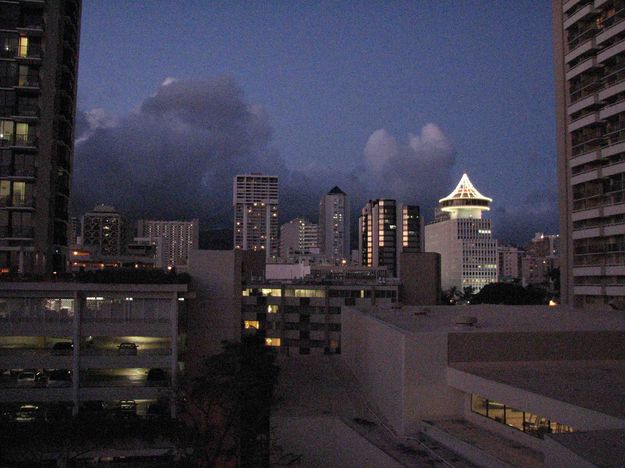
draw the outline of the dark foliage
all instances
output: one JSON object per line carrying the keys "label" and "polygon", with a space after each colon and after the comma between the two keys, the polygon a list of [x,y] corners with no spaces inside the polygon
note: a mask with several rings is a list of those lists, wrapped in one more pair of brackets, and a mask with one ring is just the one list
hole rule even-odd
{"label": "dark foliage", "polygon": [[547,293],[545,290],[539,288],[531,287],[526,288],[516,284],[506,283],[492,283],[483,287],[471,300],[471,304],[494,304],[517,305],[537,305],[546,304],[548,300]]}

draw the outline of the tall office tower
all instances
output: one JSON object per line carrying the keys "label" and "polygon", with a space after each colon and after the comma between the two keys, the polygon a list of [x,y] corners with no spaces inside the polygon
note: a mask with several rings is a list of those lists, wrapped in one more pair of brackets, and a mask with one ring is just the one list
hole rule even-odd
{"label": "tall office tower", "polygon": [[190,221],[170,221],[148,220],[139,220],[137,224],[137,237],[142,238],[153,238],[151,239],[163,238],[167,246],[168,257],[167,264],[173,267],[184,265],[188,265],[189,252],[193,249],[199,249],[199,219],[194,219]]}
{"label": "tall office tower", "polygon": [[318,249],[318,240],[319,230],[318,225],[311,222],[303,218],[296,218],[284,224],[280,228],[280,256],[285,257],[294,252],[309,252],[313,249]]}
{"label": "tall office tower", "polygon": [[625,297],[625,172],[625,93],[623,82],[625,75],[624,2],[620,0],[586,0],[570,1],[553,0],[554,26],[554,52],[555,56],[558,177],[560,200],[561,268],[561,300],[579,306],[608,303],[614,300],[622,301]]}
{"label": "tall office tower", "polygon": [[279,245],[278,240],[278,177],[265,175],[258,173],[235,176],[233,184],[234,230],[234,248],[242,250],[265,251],[267,259],[277,257]]}
{"label": "tall office tower", "polygon": [[68,208],[73,152],[75,103],[81,4],[80,0],[20,1],[0,1],[0,272],[15,271],[21,273],[48,274],[65,270],[67,259]]}
{"label": "tall office tower", "polygon": [[394,199],[376,199],[368,202],[362,210],[359,219],[359,245],[361,264],[365,266],[376,267],[386,266],[390,277],[399,277],[401,273],[400,252],[422,252],[421,235],[421,220],[418,206],[399,204]]}
{"label": "tall office tower", "polygon": [[92,210],[84,214],[82,220],[82,246],[92,251],[95,256],[118,256],[122,254],[124,250],[125,231],[124,222],[120,214],[113,207],[105,205],[98,205]]}
{"label": "tall office tower", "polygon": [[425,227],[425,252],[439,252],[441,256],[441,284],[443,291],[455,287],[460,290],[472,286],[477,293],[485,285],[497,281],[497,242],[493,239],[491,220],[482,218],[482,213],[489,210],[492,199],[484,196],[476,190],[465,173],[453,192],[446,197],[439,200],[439,214],[436,219]]}
{"label": "tall office tower", "polygon": [[320,199],[319,219],[319,241],[320,253],[328,260],[349,260],[351,255],[350,244],[350,208],[348,196],[337,186],[336,186]]}

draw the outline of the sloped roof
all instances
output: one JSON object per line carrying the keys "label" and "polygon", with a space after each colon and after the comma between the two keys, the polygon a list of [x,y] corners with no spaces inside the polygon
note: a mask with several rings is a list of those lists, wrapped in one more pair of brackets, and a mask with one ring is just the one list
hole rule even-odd
{"label": "sloped roof", "polygon": [[438,201],[440,202],[457,199],[467,199],[484,200],[492,202],[492,199],[481,194],[473,185],[468,177],[468,176],[465,172],[461,179],[456,187],[448,196],[441,199]]}
{"label": "sloped roof", "polygon": [[328,193],[328,195],[339,194],[346,195],[338,186],[334,186]]}

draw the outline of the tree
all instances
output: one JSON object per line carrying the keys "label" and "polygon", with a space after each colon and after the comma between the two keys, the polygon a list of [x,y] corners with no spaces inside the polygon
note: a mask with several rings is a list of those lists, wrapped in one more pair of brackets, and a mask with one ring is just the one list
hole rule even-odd
{"label": "tree", "polygon": [[547,303],[547,294],[545,290],[539,288],[531,287],[525,288],[519,285],[507,283],[492,283],[485,286],[475,295],[471,301],[472,304],[494,304],[517,305],[538,305]]}
{"label": "tree", "polygon": [[241,343],[224,342],[222,353],[206,358],[201,375],[181,384],[180,401],[181,412],[178,445],[181,450],[181,463],[194,466],[269,466],[269,417],[274,385],[278,375],[278,368],[275,364],[275,353],[264,345],[264,339],[255,335],[243,337]]}

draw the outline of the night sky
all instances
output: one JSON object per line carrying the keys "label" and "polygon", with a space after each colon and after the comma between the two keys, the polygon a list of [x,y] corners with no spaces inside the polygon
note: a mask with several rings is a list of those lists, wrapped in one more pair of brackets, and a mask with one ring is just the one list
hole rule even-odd
{"label": "night sky", "polygon": [[480,191],[494,199],[492,217],[497,238],[524,244],[536,231],[557,232],[557,203],[555,157],[555,124],[550,2],[533,0],[481,1],[244,2],[84,0],[80,52],[77,128],[73,199],[74,210],[78,215],[100,203],[112,204],[130,218],[148,217],[168,219],[201,218],[201,229],[231,227],[232,177],[238,173],[262,171],[280,176],[280,214],[282,222],[301,214],[316,221],[320,196],[337,184],[352,197],[353,210],[359,210],[368,198],[394,197],[403,202],[419,204],[429,220],[437,200],[450,192],[465,171]]}

